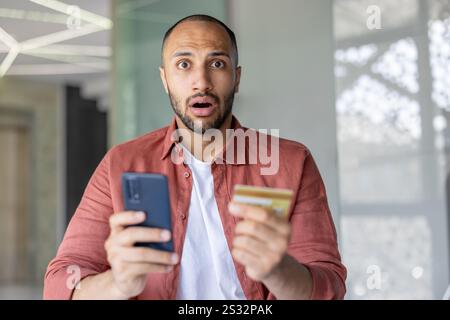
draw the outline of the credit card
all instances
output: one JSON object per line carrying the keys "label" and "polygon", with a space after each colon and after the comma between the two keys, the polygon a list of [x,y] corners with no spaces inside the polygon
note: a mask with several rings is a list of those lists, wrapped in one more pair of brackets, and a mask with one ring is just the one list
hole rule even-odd
{"label": "credit card", "polygon": [[267,187],[261,187],[242,185],[235,185],[232,201],[237,203],[257,206],[269,209],[280,217],[288,219],[289,209],[292,201],[293,191],[288,189],[273,188]]}

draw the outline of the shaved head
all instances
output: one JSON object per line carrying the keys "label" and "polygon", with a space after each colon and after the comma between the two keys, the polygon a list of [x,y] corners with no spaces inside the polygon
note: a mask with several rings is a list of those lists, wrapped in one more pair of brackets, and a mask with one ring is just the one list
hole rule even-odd
{"label": "shaved head", "polygon": [[166,42],[167,42],[170,36],[176,27],[185,22],[205,22],[214,23],[218,25],[225,30],[230,40],[232,49],[232,59],[237,67],[238,65],[238,52],[236,38],[234,32],[226,25],[221,21],[209,15],[196,14],[184,18],[178,21],[167,30],[165,34],[163,39],[161,52],[162,60],[161,65],[164,66],[164,51],[166,46]]}

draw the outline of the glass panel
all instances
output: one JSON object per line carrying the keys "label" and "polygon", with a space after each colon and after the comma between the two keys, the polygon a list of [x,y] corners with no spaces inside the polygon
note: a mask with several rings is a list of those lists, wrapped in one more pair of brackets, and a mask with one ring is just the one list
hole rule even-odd
{"label": "glass panel", "polygon": [[373,12],[370,7],[375,5],[379,8],[381,12],[391,14],[383,14],[383,29],[390,29],[402,27],[409,27],[416,22],[416,17],[419,10],[419,3],[415,0],[399,0],[395,1],[387,0],[335,0],[334,13],[336,18],[335,21],[335,36],[337,40],[342,40],[348,38],[353,38],[366,35],[373,31],[369,30],[366,23],[368,15],[368,11]]}
{"label": "glass panel", "polygon": [[[427,299],[432,297],[431,262],[429,258],[431,254],[431,231],[426,218],[422,216],[403,218],[398,217],[394,214],[388,214],[381,217],[370,215],[349,216],[345,215],[341,217],[341,224],[344,231],[351,231],[343,237],[343,246],[345,250],[345,259],[348,266],[358,266],[351,270],[351,276],[347,284],[348,293],[346,299]],[[380,280],[379,287],[375,281]]]}
{"label": "glass panel", "polygon": [[[414,0],[392,1],[369,1],[335,0],[335,36],[337,47],[335,54],[336,104],[338,131],[339,167],[341,202],[341,219],[343,258],[349,270],[347,299],[419,299],[442,298],[449,282],[448,234],[445,192],[445,159],[448,113],[444,110],[450,110],[450,68],[450,49],[448,17],[444,9],[449,1],[418,1]],[[381,9],[381,30],[369,30],[366,24],[369,4]]]}
{"label": "glass panel", "polygon": [[355,203],[398,202],[404,203],[419,200],[423,194],[420,172],[419,152],[421,133],[421,123],[419,102],[415,95],[418,91],[417,60],[417,48],[415,43],[410,37],[391,43],[372,44],[359,47],[337,50],[336,55],[338,94],[336,105],[338,117],[338,136],[340,152],[341,188],[341,198],[344,205]]}

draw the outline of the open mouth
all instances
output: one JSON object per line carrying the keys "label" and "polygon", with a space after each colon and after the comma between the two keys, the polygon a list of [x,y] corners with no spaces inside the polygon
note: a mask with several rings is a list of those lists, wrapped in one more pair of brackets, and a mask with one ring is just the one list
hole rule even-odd
{"label": "open mouth", "polygon": [[191,114],[197,117],[208,117],[213,115],[218,107],[218,99],[212,96],[206,95],[198,95],[188,100],[188,104]]}
{"label": "open mouth", "polygon": [[192,107],[197,108],[208,108],[213,104],[209,103],[196,103],[192,105]]}
{"label": "open mouth", "polygon": [[197,117],[208,117],[212,115],[215,111],[217,105],[209,102],[197,102],[193,104],[192,104],[190,109],[193,115]]}

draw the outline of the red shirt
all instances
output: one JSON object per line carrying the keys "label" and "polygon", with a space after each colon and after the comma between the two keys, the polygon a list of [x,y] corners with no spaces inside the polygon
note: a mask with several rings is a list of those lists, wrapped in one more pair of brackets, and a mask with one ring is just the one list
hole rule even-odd
{"label": "red shirt", "polygon": [[[70,299],[73,291],[67,284],[73,276],[71,266],[79,266],[82,280],[85,276],[101,273],[110,269],[106,256],[104,244],[110,232],[109,225],[110,214],[124,210],[121,187],[121,176],[123,172],[140,172],[164,174],[168,177],[172,220],[172,229],[175,252],[181,257],[187,222],[192,186],[192,176],[189,168],[185,163],[177,164],[171,159],[172,148],[179,149],[171,135],[177,127],[174,118],[170,126],[154,131],[130,141],[116,146],[109,150],[90,179],[80,203],[69,225],[55,258],[50,262],[45,276],[44,299]],[[327,202],[325,188],[317,167],[309,150],[302,144],[284,139],[279,139],[279,169],[276,175],[261,175],[260,169],[268,165],[249,164],[248,149],[248,141],[245,145],[245,161],[221,161],[213,162],[211,168],[214,181],[214,193],[229,248],[231,248],[236,224],[239,220],[228,212],[227,206],[230,201],[234,184],[240,184],[284,188],[294,190],[295,200],[291,207],[289,219],[292,226],[292,234],[288,250],[289,254],[308,268],[312,276],[312,299],[343,299],[345,292],[346,270],[341,261],[337,245],[336,232]],[[136,299],[175,299],[177,291],[180,263],[168,274],[150,273],[144,290]],[[264,285],[247,277],[243,266],[234,261],[235,268],[242,288],[247,299],[276,299]],[[241,126],[237,120],[233,118],[232,129],[251,130]],[[256,133],[259,140],[262,134]]]}

